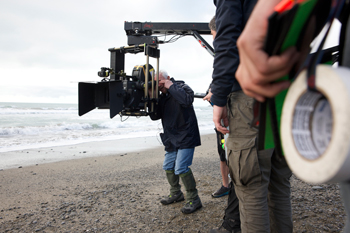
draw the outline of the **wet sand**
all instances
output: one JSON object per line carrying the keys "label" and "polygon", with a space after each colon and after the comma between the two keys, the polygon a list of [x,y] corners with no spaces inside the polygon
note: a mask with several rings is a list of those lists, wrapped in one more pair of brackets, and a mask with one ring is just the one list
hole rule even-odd
{"label": "wet sand", "polygon": [[[199,193],[204,207],[195,213],[188,215],[181,214],[182,203],[164,206],[159,203],[161,197],[168,194],[168,186],[162,166],[164,155],[164,148],[160,144],[154,148],[145,150],[151,144],[146,139],[133,147],[133,152],[118,151],[122,144],[114,141],[96,142],[68,146],[26,150],[10,153],[19,153],[18,158],[24,158],[28,155],[32,158],[38,158],[29,161],[20,159],[12,163],[13,168],[5,167],[0,170],[0,232],[185,232],[208,232],[211,228],[218,227],[221,223],[227,198],[225,197],[215,199],[211,197],[211,193],[221,186],[221,181],[215,135],[202,135],[202,146],[196,148],[192,169],[196,180]],[[338,184],[324,184],[316,186],[301,181],[292,176],[292,204],[293,210],[294,232],[341,232],[346,216],[340,199],[339,188]],[[44,161],[42,153],[47,153]],[[67,156],[67,160],[62,160],[63,156]],[[56,157],[61,159],[55,162]]]}

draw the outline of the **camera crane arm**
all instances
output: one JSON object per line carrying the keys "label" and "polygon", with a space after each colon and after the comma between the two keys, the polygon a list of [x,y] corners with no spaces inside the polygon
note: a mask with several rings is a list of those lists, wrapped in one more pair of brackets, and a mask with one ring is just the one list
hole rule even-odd
{"label": "camera crane arm", "polygon": [[169,22],[125,22],[124,26],[128,39],[128,45],[133,45],[145,43],[155,45],[169,43],[176,41],[178,38],[167,41],[160,41],[156,35],[172,36],[174,37],[193,36],[200,44],[203,48],[207,50],[209,54],[213,56],[215,55],[214,50],[201,35],[210,35],[211,31],[209,28],[208,23],[203,23],[187,22],[189,23]]}
{"label": "camera crane arm", "polygon": [[[124,29],[127,35],[128,39],[128,46],[146,43],[155,45],[168,43],[176,41],[178,38],[171,41],[160,41],[156,35],[171,36],[177,36],[181,37],[186,36],[193,36],[199,43],[210,55],[215,56],[214,50],[211,46],[201,35],[210,35],[211,31],[207,23],[203,23],[187,22],[183,23],[175,22],[125,22]],[[203,98],[207,95],[204,93],[195,93],[194,98]]]}
{"label": "camera crane arm", "polygon": [[[211,35],[208,23],[189,23],[143,22],[125,22],[124,28],[128,39],[128,46],[116,47],[108,49],[110,53],[110,67],[102,67],[98,74],[99,77],[104,78],[100,82],[94,83],[80,82],[78,86],[79,117],[96,108],[105,109],[110,109],[110,118],[113,118],[116,114],[127,116],[146,116],[154,111],[154,105],[158,100],[158,78],[155,85],[154,81],[148,82],[153,79],[150,72],[149,58],[155,58],[157,61],[157,73],[159,70],[159,65],[160,51],[157,45],[175,42],[180,38],[186,36],[193,36],[200,44],[204,48],[214,57],[214,50],[205,40],[201,35]],[[146,64],[143,68],[139,66],[134,68],[132,76],[126,75],[125,70],[125,55],[129,53],[136,54],[143,51],[147,58]],[[148,97],[148,85],[152,86],[151,91],[152,95]],[[201,93],[196,93],[195,97],[201,98],[205,95]],[[154,88],[156,91],[156,96],[152,96]],[[164,36],[164,40],[159,40],[159,36]],[[170,39],[166,40],[169,35]],[[145,74],[143,78],[141,74]]]}

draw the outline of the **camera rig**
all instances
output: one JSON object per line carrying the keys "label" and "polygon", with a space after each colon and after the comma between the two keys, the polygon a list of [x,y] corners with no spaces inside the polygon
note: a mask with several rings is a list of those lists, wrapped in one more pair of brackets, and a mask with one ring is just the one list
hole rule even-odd
{"label": "camera rig", "polygon": [[[124,27],[128,40],[128,46],[118,47],[108,49],[110,53],[110,67],[102,67],[97,75],[103,79],[99,82],[79,82],[78,87],[78,114],[81,116],[96,108],[101,109],[110,109],[110,119],[118,114],[121,116],[146,116],[153,112],[155,104],[158,102],[158,76],[154,82],[155,74],[154,68],[149,63],[149,58],[155,58],[157,61],[157,74],[159,71],[159,61],[160,55],[159,44],[172,43],[184,36],[193,36],[200,44],[204,48],[214,57],[214,49],[203,39],[201,35],[210,35],[210,30],[207,23],[175,23],[125,22]],[[142,66],[135,66],[131,76],[126,74],[124,70],[125,62],[125,54],[136,54],[143,52],[146,57],[146,64]],[[159,36],[170,36],[169,40],[159,40]],[[203,93],[194,96],[200,98],[204,97]],[[151,96],[148,94],[150,89]]]}
{"label": "camera rig", "polygon": [[[162,44],[174,42],[178,39],[184,36],[193,36],[200,44],[204,48],[214,57],[214,52],[213,48],[209,45],[201,35],[210,35],[211,33],[207,23],[173,23],[167,22],[161,23],[153,22],[125,22],[124,26],[128,39],[128,45],[132,45],[145,43],[150,44]],[[171,39],[162,41],[158,40],[158,36],[153,35],[159,35],[172,36]]]}

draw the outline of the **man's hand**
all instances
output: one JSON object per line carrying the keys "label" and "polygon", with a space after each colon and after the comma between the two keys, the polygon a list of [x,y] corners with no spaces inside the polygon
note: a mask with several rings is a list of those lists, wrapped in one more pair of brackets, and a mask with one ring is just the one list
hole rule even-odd
{"label": "man's hand", "polygon": [[282,81],[274,82],[287,74],[295,63],[298,57],[294,48],[288,50],[280,56],[276,56],[268,57],[267,54],[261,51],[250,49],[245,50],[241,48],[240,56],[241,62],[236,73],[236,78],[245,94],[254,98],[261,102],[264,102],[266,97],[273,97],[283,90],[288,88],[290,85],[290,81]]}
{"label": "man's hand", "polygon": [[256,99],[261,102],[265,101],[265,97],[272,97],[276,95],[281,91],[289,87],[290,83],[289,81],[273,82],[286,75],[298,60],[299,54],[294,47],[287,50],[279,56],[273,56],[269,57],[267,53],[264,52],[263,48],[267,30],[269,16],[273,11],[273,7],[281,0],[269,0],[267,1],[259,1],[252,13],[244,30],[238,40],[237,45],[239,50],[240,64],[236,73],[236,77],[244,93]]}
{"label": "man's hand", "polygon": [[206,101],[210,102],[210,99],[213,94],[212,93],[210,89],[209,90],[209,91],[207,95],[202,99],[204,100],[208,100]]}
{"label": "man's hand", "polygon": [[[213,108],[213,121],[215,125],[215,128],[220,132],[224,134],[229,133],[229,131],[226,127],[228,126],[227,109],[225,105],[225,107],[221,107],[214,105]],[[224,126],[222,126],[221,121],[222,120],[223,120]]]}
{"label": "man's hand", "polygon": [[173,82],[167,79],[165,80],[160,80],[159,83],[160,87],[162,85],[167,89],[169,89],[172,84],[173,86]]}

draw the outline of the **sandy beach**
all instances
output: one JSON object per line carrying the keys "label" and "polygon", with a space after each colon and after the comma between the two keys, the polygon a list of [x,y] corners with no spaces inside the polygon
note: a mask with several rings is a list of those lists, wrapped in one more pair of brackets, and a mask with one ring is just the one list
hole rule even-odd
{"label": "sandy beach", "polygon": [[[215,134],[201,135],[202,146],[196,148],[192,169],[196,180],[199,193],[203,203],[203,208],[191,215],[185,215],[180,212],[183,202],[167,206],[160,205],[160,198],[168,194],[168,186],[162,167],[164,148],[157,140],[144,138],[136,143],[128,150],[117,145],[124,145],[126,141],[104,141],[57,147],[34,149],[0,153],[1,164],[0,173],[0,232],[178,232],[208,232],[211,228],[218,227],[221,223],[227,198],[225,197],[215,199],[211,197],[211,193],[221,186],[221,181]],[[341,232],[346,218],[339,192],[339,184],[330,184],[310,185],[293,176],[291,181],[292,185],[292,204],[293,210],[294,232]],[[50,155],[43,159],[42,152]],[[14,159],[10,161],[4,159],[11,159],[11,154]]]}
{"label": "sandy beach", "polygon": [[5,169],[22,167],[40,164],[71,160],[93,157],[102,157],[111,155],[122,154],[130,152],[137,152],[147,150],[151,148],[155,148],[162,147],[162,145],[159,137],[138,137],[132,138],[114,140],[98,141],[89,142],[69,145],[61,146],[47,147],[28,149],[6,152],[0,152],[0,169]]}

